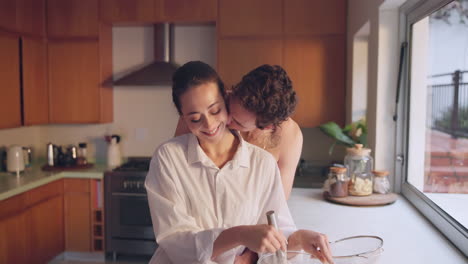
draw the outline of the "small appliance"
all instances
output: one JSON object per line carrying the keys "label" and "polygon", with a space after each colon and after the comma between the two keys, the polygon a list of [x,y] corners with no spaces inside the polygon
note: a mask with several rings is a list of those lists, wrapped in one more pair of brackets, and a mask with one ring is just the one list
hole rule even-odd
{"label": "small appliance", "polygon": [[8,148],[7,153],[7,171],[12,172],[19,172],[24,170],[25,168],[24,158],[23,153],[23,148],[17,145],[13,145]]}

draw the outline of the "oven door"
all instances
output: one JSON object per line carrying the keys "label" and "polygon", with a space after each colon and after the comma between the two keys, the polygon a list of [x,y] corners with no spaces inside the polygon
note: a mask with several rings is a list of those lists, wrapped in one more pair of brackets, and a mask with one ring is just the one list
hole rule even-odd
{"label": "oven door", "polygon": [[115,192],[111,194],[112,203],[111,201],[111,211],[110,220],[112,232],[112,237],[122,239],[136,239],[155,240],[154,232],[152,226],[151,217],[146,193],[131,193]]}

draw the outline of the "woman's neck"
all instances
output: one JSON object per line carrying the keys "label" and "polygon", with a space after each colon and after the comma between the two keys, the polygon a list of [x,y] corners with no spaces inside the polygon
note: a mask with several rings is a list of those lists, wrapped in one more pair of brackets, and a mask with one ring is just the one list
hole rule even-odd
{"label": "woman's neck", "polygon": [[235,136],[227,129],[226,129],[223,136],[219,142],[214,144],[210,144],[205,142],[199,142],[202,149],[213,162],[221,169],[226,163],[232,159],[237,149],[239,143],[239,139]]}

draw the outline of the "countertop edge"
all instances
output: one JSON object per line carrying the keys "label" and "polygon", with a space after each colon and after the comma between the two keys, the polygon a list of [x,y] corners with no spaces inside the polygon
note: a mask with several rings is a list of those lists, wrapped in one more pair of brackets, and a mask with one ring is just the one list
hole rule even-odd
{"label": "countertop edge", "polygon": [[18,187],[11,190],[5,191],[7,192],[0,193],[0,201],[5,200],[14,196],[28,191],[33,189],[60,179],[69,178],[93,179],[103,179],[104,172],[85,172],[67,171],[63,171],[50,176],[45,177]]}

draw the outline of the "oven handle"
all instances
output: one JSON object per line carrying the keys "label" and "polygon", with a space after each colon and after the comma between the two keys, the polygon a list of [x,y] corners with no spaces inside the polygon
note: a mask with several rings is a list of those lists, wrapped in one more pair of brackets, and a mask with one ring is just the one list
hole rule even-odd
{"label": "oven handle", "polygon": [[119,192],[116,192],[112,193],[112,196],[124,196],[141,197],[147,197],[147,194],[145,193],[127,193]]}

